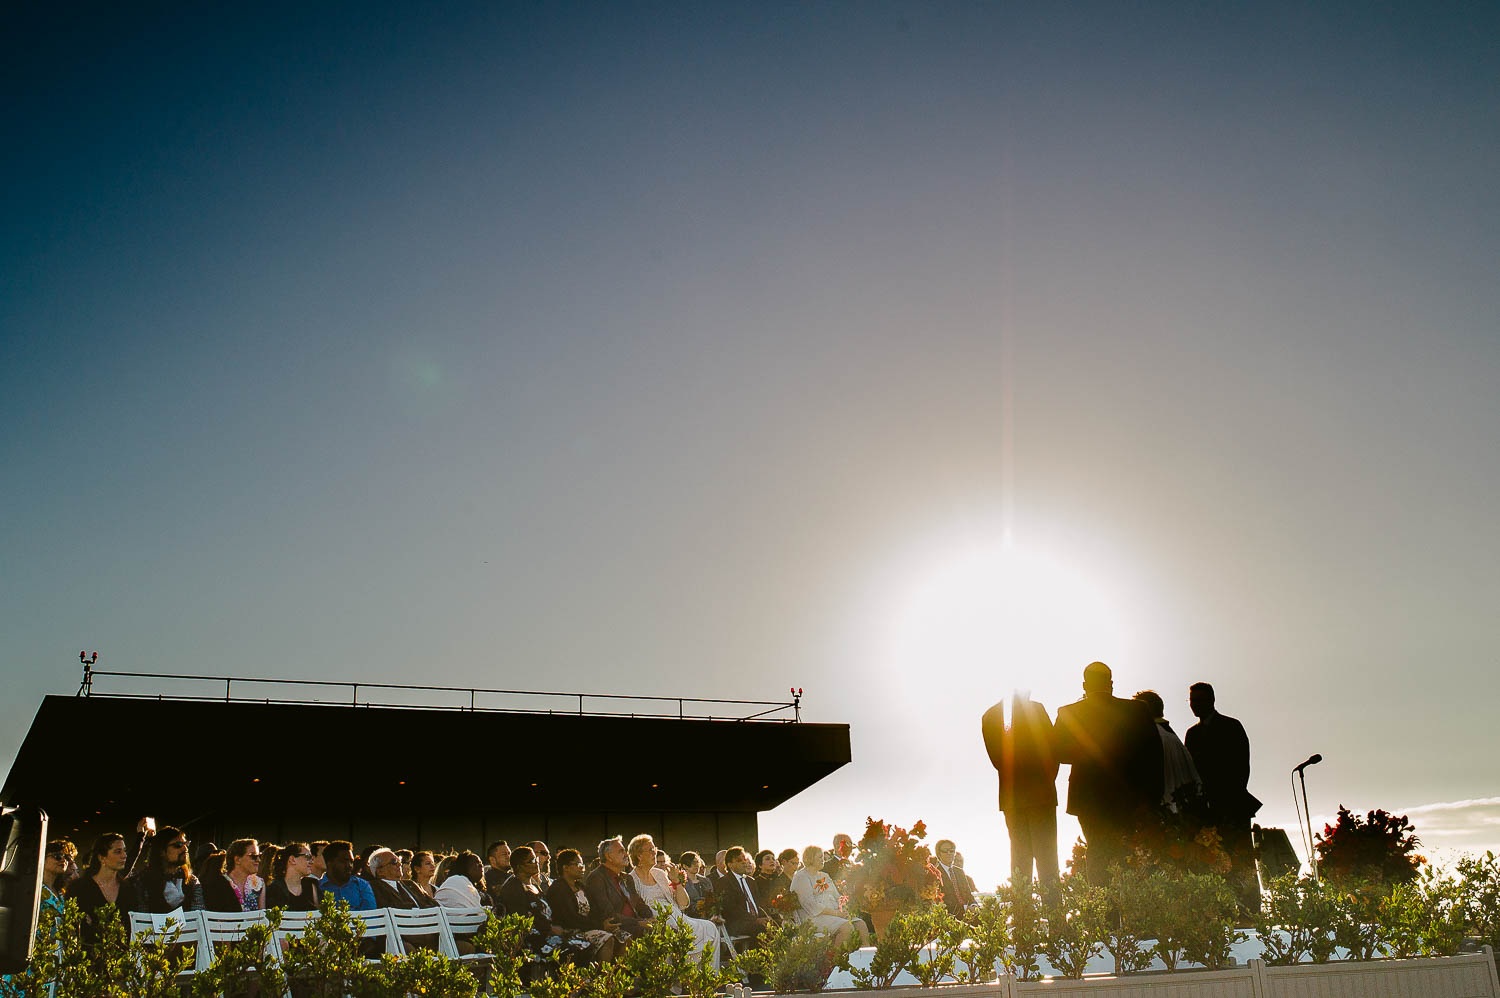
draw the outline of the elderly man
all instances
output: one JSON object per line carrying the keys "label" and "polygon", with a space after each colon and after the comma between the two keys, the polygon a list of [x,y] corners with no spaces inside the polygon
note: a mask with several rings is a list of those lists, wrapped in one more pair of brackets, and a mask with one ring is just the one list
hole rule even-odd
{"label": "elderly man", "polygon": [[942,879],[943,904],[954,917],[961,917],[966,909],[974,904],[975,900],[967,875],[957,860],[956,844],[952,840],[944,839],[937,842],[935,848],[936,859]]}
{"label": "elderly man", "polygon": [[611,931],[622,928],[632,936],[637,936],[654,923],[651,909],[640,896],[626,872],[628,865],[626,849],[619,836],[599,842],[598,848],[600,865],[584,878],[584,888],[595,927]]}
{"label": "elderly man", "polygon": [[367,862],[370,883],[378,908],[410,909],[436,907],[438,903],[427,895],[418,887],[401,876],[401,867],[398,857],[392,850],[382,847],[371,854]]}

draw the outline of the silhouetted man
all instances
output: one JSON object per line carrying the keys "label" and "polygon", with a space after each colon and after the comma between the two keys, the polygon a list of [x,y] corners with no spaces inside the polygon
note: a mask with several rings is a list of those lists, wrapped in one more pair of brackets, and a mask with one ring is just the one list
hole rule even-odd
{"label": "silhouetted man", "polygon": [[1046,890],[1058,882],[1058,865],[1056,821],[1056,779],[1059,768],[1053,749],[1053,727],[1044,705],[1030,699],[1029,693],[1021,690],[1011,700],[1010,720],[1007,724],[1004,702],[995,704],[982,717],[982,732],[989,757],[997,773],[999,786],[998,805],[1005,818],[1010,844],[1012,886],[1030,885],[1034,864],[1039,882]]}
{"label": "silhouetted man", "polygon": [[1262,804],[1248,790],[1250,763],[1248,738],[1242,724],[1236,719],[1216,712],[1214,687],[1204,681],[1189,687],[1189,706],[1199,721],[1186,731],[1185,744],[1200,777],[1208,809],[1208,821],[1217,828],[1234,866],[1234,879],[1238,880],[1242,900],[1249,904],[1252,889],[1256,890],[1251,845],[1251,820]]}
{"label": "silhouetted man", "polygon": [[1151,717],[1143,703],[1113,697],[1112,672],[1104,662],[1093,662],[1083,670],[1084,699],[1060,708],[1053,732],[1056,760],[1071,764],[1067,811],[1078,818],[1087,846],[1088,881],[1099,886],[1108,883],[1110,865],[1123,859],[1127,835],[1142,815],[1161,799],[1163,783],[1161,744]]}

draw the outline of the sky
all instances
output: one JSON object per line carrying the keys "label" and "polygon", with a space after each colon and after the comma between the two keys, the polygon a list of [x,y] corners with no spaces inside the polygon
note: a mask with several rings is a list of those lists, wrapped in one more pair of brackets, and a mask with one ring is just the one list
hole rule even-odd
{"label": "sky", "polygon": [[1430,855],[1500,846],[1496,647],[1500,314],[1500,10],[1491,4],[870,3],[21,6],[3,14],[0,194],[0,764],[7,767],[42,696],[76,690],[81,647],[112,669],[769,699],[801,686],[806,719],[850,724],[854,763],[760,819],[763,844],[802,846],[881,817],[956,839],[981,887],[1005,878],[1008,850],[977,718],[1018,687],[1053,709],[1078,697],[1084,664],[1108,661],[1120,693],[1158,689],[1177,732],[1188,727],[1187,684],[1204,679],[1249,732],[1260,822],[1295,830],[1288,771],[1316,751],[1307,786],[1314,815],[1381,807],[1410,813]]}

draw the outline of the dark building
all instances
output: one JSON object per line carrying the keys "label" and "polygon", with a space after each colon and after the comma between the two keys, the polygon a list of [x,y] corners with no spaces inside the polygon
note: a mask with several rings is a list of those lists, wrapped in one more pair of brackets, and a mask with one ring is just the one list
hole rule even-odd
{"label": "dark building", "polygon": [[130,832],[143,814],[184,828],[195,842],[251,837],[274,842],[340,838],[400,846],[479,849],[500,837],[514,845],[535,838],[588,851],[603,837],[648,832],[668,851],[711,851],[730,845],[758,846],[758,812],[775,807],[850,761],[849,726],[764,718],[714,719],[686,716],[682,701],[668,701],[677,716],[583,713],[546,712],[228,699],[95,695],[45,697],[0,793],[0,800],[40,804],[50,815],[52,833],[87,845],[100,831]]}

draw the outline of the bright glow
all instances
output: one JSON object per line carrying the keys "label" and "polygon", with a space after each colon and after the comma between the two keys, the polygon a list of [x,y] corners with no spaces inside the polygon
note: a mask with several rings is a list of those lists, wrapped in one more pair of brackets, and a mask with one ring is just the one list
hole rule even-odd
{"label": "bright glow", "polygon": [[1058,551],[1005,542],[1002,530],[965,530],[940,538],[905,563],[893,581],[887,630],[877,654],[897,675],[919,674],[960,694],[972,694],[988,705],[1017,688],[1031,690],[1052,707],[1076,698],[1083,666],[1096,659],[1111,661],[1125,652],[1128,627],[1118,599],[1111,593],[1101,570]]}

